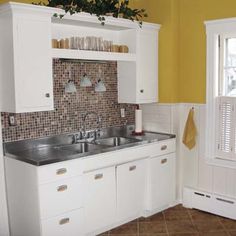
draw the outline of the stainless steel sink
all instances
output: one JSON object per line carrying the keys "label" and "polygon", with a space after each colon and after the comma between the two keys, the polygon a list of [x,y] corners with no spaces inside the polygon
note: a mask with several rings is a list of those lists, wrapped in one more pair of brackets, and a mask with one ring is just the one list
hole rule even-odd
{"label": "stainless steel sink", "polygon": [[99,139],[95,141],[96,144],[101,145],[112,147],[114,147],[128,144],[133,143],[141,141],[133,138],[117,137],[108,137],[110,138]]}
{"label": "stainless steel sink", "polygon": [[99,146],[99,145],[86,142],[81,142],[83,143],[79,143],[68,145],[57,147],[57,148],[61,150],[65,150],[70,151],[76,153],[82,153],[91,152],[103,149],[105,147]]}

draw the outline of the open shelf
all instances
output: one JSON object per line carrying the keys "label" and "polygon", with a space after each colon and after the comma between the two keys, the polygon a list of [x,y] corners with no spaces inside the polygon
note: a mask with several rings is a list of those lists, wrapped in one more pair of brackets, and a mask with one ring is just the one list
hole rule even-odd
{"label": "open shelf", "polygon": [[62,49],[52,49],[52,58],[74,59],[83,60],[92,60],[111,61],[136,61],[136,54],[132,53],[119,53],[113,52],[93,51],[82,50]]}

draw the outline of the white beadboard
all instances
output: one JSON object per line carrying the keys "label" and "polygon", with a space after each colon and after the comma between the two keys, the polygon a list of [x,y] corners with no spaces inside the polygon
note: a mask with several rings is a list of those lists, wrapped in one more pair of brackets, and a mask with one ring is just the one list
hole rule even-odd
{"label": "white beadboard", "polygon": [[[0,132],[0,236],[9,236],[8,217],[7,212],[6,193],[5,185],[4,166],[3,152],[2,145],[2,133]],[[0,129],[1,131],[1,121],[0,123]]]}
{"label": "white beadboard", "polygon": [[[183,187],[186,186],[213,193],[230,197],[236,197],[236,170],[228,168],[209,165],[206,161],[204,156],[205,142],[205,131],[208,127],[205,127],[205,110],[206,108],[204,104],[150,104],[148,105],[142,105],[141,108],[143,111],[143,123],[144,129],[154,131],[175,133],[177,136],[177,183],[179,194],[181,194]],[[189,110],[194,107],[195,114],[194,118],[197,129],[197,143],[195,149],[189,150],[182,144],[182,137]]]}

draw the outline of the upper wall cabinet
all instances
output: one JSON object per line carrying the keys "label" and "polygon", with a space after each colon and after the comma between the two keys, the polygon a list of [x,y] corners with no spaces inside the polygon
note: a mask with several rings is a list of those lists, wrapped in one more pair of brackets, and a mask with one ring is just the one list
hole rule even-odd
{"label": "upper wall cabinet", "polygon": [[49,36],[51,33],[51,18],[52,12],[49,10],[40,11],[36,6],[23,4],[11,3],[0,6],[0,11],[0,72],[0,102],[1,111],[18,113],[21,112],[27,112],[49,110],[53,110],[53,94],[52,71],[51,46],[51,40]]}
{"label": "upper wall cabinet", "polygon": [[[138,23],[123,19],[118,19],[111,17],[107,17],[104,27],[101,25],[96,16],[92,16],[87,13],[82,13],[70,16],[66,15],[61,19],[53,17],[53,13],[63,14],[64,12],[59,9],[19,3],[8,3],[0,6],[0,111],[17,113],[49,110],[53,110],[53,91],[52,68],[52,58],[87,60],[117,61],[118,65],[118,101],[121,103],[146,103],[157,102],[158,98],[157,93],[158,75],[157,71],[158,61],[158,33],[160,26],[155,24],[146,23],[140,28]],[[115,44],[128,46],[130,52],[126,53],[86,50],[78,50],[77,48],[61,49],[51,48],[51,39],[62,39],[76,37],[86,37],[88,36],[101,37],[107,41],[111,41]]]}
{"label": "upper wall cabinet", "polygon": [[107,17],[105,24],[105,26],[101,26],[95,17],[87,13],[70,16],[66,16],[62,19],[53,18],[52,38],[59,39],[64,38],[68,38],[77,36],[82,37],[91,36],[102,37],[107,40],[111,41],[115,44],[122,45],[127,45],[129,49],[129,53],[120,53],[82,50],[60,49],[53,49],[52,51],[53,57],[58,58],[84,59],[87,60],[102,60],[117,61],[118,69],[118,103],[130,103],[137,104],[158,102],[158,34],[160,27],[160,25],[148,23],[143,23],[142,29],[137,22],[134,22],[123,19],[115,19],[111,17]]}
{"label": "upper wall cabinet", "polygon": [[118,62],[118,102],[123,103],[132,103],[136,104],[151,103],[158,102],[158,26],[151,28],[144,27],[141,29],[137,29],[136,34],[136,61],[126,63],[122,62]]}

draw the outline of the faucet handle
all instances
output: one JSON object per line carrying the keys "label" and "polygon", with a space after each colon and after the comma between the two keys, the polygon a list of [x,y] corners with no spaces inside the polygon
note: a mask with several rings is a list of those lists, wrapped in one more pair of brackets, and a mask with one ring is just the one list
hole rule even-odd
{"label": "faucet handle", "polygon": [[79,132],[74,134],[75,143],[76,141],[77,143],[77,141],[82,139],[82,133],[80,130]]}

